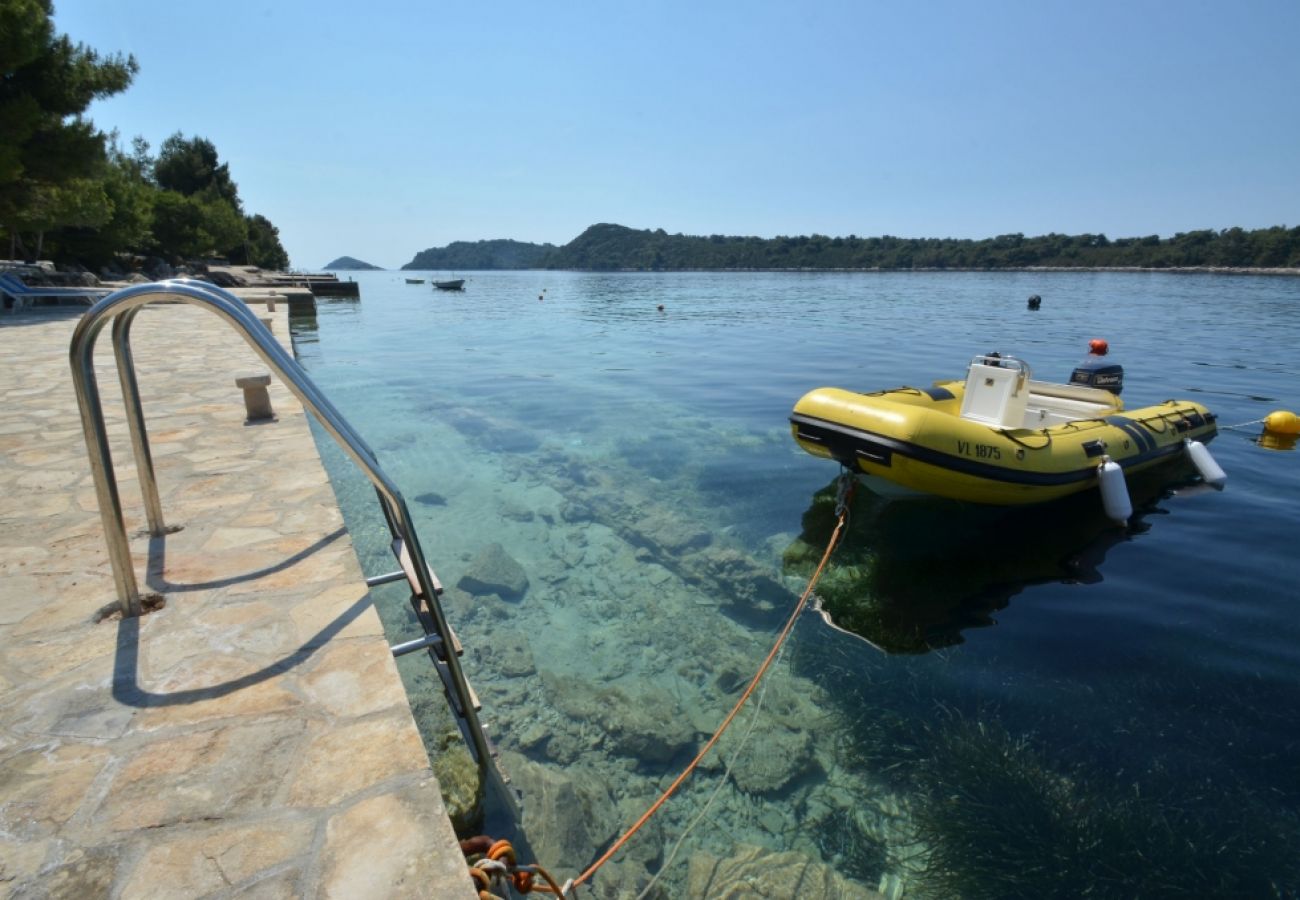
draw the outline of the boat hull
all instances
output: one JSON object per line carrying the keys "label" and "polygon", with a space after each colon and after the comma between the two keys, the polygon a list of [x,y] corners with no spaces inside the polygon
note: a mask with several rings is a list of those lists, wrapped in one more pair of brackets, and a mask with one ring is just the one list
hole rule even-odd
{"label": "boat hull", "polygon": [[1145,470],[1182,456],[1185,438],[1206,442],[1217,433],[1214,414],[1198,403],[1174,400],[1125,412],[1117,399],[1114,409],[1097,416],[1039,428],[1002,428],[960,418],[964,385],[960,382],[940,382],[928,390],[905,388],[866,394],[825,387],[809,392],[797,403],[789,421],[797,444],[812,455],[835,460],[871,478],[866,485],[886,496],[915,493],[991,505],[1025,505],[1053,500],[1097,486],[1097,469],[1104,455],[1119,464],[1127,473]]}

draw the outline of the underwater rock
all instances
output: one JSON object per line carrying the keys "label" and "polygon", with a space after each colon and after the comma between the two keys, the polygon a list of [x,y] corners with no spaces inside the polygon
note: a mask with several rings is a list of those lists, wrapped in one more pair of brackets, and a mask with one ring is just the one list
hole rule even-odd
{"label": "underwater rock", "polygon": [[691,574],[704,578],[717,584],[726,600],[739,601],[751,609],[767,611],[776,608],[787,609],[791,604],[793,596],[783,583],[768,569],[758,564],[748,555],[734,548],[712,548],[687,558],[683,565],[690,565]]}
{"label": "underwater rock", "polygon": [[574,568],[580,565],[585,555],[587,542],[580,532],[576,535],[557,532],[548,542],[555,557],[559,559],[566,567]]}
{"label": "underwater rock", "polygon": [[561,766],[568,766],[577,761],[583,753],[591,749],[591,743],[574,730],[561,728],[552,732],[542,748],[544,756],[549,760]]}
{"label": "underwater rock", "polygon": [[477,412],[462,408],[441,410],[442,418],[473,443],[489,451],[503,453],[529,453],[539,448],[540,442],[536,435],[514,424],[497,420]]}
{"label": "underwater rock", "polygon": [[551,732],[542,722],[534,720],[527,723],[520,734],[516,737],[515,742],[522,750],[533,751],[543,748],[551,736]]}
{"label": "underwater rock", "polygon": [[507,751],[502,754],[502,763],[523,795],[524,817],[523,826],[536,857],[552,871],[579,871],[616,835],[618,827],[615,804],[600,780],[578,767],[562,770],[534,762],[519,754]]}
{"label": "underwater rock", "polygon": [[662,880],[646,891],[653,874],[634,861],[621,862],[616,858],[603,866],[584,891],[583,897],[591,896],[595,900],[625,900],[630,897],[639,900],[669,900],[673,896]]}
{"label": "underwater rock", "polygon": [[563,521],[570,524],[590,521],[594,518],[591,508],[582,503],[569,501],[565,503],[560,511],[560,516]]}
{"label": "underwater rock", "polygon": [[474,834],[480,829],[483,815],[484,786],[476,762],[457,734],[448,735],[443,747],[436,754],[432,754],[432,767],[439,784],[444,802],[453,827],[458,834]]}
{"label": "underwater rock", "polygon": [[533,510],[513,499],[502,500],[499,510],[501,517],[513,521],[526,523],[534,521],[535,515]]}
{"label": "underwater rock", "polygon": [[[644,871],[657,871],[662,863],[665,850],[679,835],[674,832],[670,840],[667,836],[663,817],[653,815],[638,832],[636,838],[628,842],[619,853],[621,860],[631,865],[637,865]],[[655,798],[654,794],[641,795],[638,791],[635,796],[623,797],[618,804],[618,819],[625,826],[638,821]]]}
{"label": "underwater rock", "polygon": [[620,687],[594,687],[574,679],[543,671],[542,676],[549,698],[559,710],[574,720],[595,723],[603,734],[610,750],[620,755],[651,762],[667,762],[694,744],[695,733],[676,703],[666,692],[644,687],[633,698]]}
{"label": "underwater rock", "polygon": [[[566,524],[593,521],[605,526],[632,548],[638,562],[655,562],[710,597],[717,597],[725,610],[744,614],[788,609],[797,595],[787,588],[772,565],[761,563],[726,535],[716,535],[700,524],[707,521],[708,510],[694,510],[665,501],[661,495],[639,492],[629,486],[625,471],[574,458],[555,448],[548,448],[530,459],[529,474],[542,480],[566,501],[560,512]],[[592,559],[583,558],[581,565],[593,565]]]}
{"label": "underwater rock", "polygon": [[645,566],[644,578],[651,584],[656,587],[661,588],[668,584],[673,578],[672,573],[656,563],[651,563]]}
{"label": "underwater rock", "polygon": [[477,602],[474,596],[453,585],[445,585],[443,594],[439,598],[445,613],[458,622],[462,622],[473,614]]}
{"label": "underwater rock", "polygon": [[696,853],[690,860],[687,896],[714,898],[718,900],[738,900],[742,898],[804,898],[822,900],[882,900],[882,894],[847,880],[833,869],[796,852],[778,852],[741,844],[730,859],[719,860],[705,853]]}
{"label": "underwater rock", "polygon": [[638,524],[639,536],[652,545],[657,546],[673,554],[679,554],[685,551],[699,549],[709,546],[712,541],[711,535],[691,522],[685,521],[679,516],[671,515],[667,510],[655,509],[643,517]]}
{"label": "underwater rock", "polygon": [[[743,749],[732,769],[731,775],[740,790],[753,794],[777,793],[795,780],[818,768],[813,751],[813,743],[808,732],[795,730],[779,725],[760,723]],[[717,752],[705,760],[701,768],[720,770],[733,753],[737,743],[745,732],[743,727],[727,731],[719,742]]]}
{"label": "underwater rock", "polygon": [[617,688],[603,693],[603,701],[609,704],[605,714],[598,719],[605,729],[612,749],[622,755],[653,762],[668,762],[693,744],[694,732],[683,719],[676,704],[662,695],[642,693],[635,701]]}
{"label": "underwater rock", "polygon": [[495,632],[485,651],[488,662],[506,677],[515,677],[532,675],[536,671],[527,636],[521,632],[509,630],[500,630]]}
{"label": "underwater rock", "polygon": [[498,594],[502,599],[511,600],[521,599],[528,586],[528,579],[521,565],[510,556],[499,543],[494,542],[484,547],[469,565],[469,569],[458,581],[458,587],[475,595]]}
{"label": "underwater rock", "polygon": [[618,458],[628,465],[656,479],[662,480],[671,479],[681,471],[684,462],[681,455],[682,443],[666,432],[648,433],[639,431],[632,434],[624,434],[615,439],[614,445]]}
{"label": "underwater rock", "polygon": [[[475,595],[455,586],[447,585],[442,596],[442,605],[449,618],[454,629],[458,631],[472,623],[483,625],[493,628],[510,619],[516,608],[514,604],[505,602],[501,597],[494,593]],[[473,640],[466,648],[468,653],[479,650],[484,644],[484,640]]]}
{"label": "underwater rock", "polygon": [[483,812],[484,785],[479,769],[465,745],[447,702],[441,680],[427,662],[413,654],[399,661],[413,716],[432,763],[450,819],[458,833],[473,833],[479,825]]}
{"label": "underwater rock", "polygon": [[733,666],[724,666],[718,671],[713,682],[715,689],[724,696],[737,693],[745,688],[753,677],[752,673],[743,672]]}

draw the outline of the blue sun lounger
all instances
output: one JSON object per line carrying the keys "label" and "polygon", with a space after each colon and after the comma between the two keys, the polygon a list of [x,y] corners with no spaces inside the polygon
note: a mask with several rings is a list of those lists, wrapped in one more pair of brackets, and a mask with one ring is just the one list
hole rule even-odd
{"label": "blue sun lounger", "polygon": [[69,287],[35,287],[27,285],[18,275],[10,272],[0,273],[0,293],[10,300],[4,306],[17,309],[32,305],[42,300],[74,299],[92,303],[113,291],[109,288]]}

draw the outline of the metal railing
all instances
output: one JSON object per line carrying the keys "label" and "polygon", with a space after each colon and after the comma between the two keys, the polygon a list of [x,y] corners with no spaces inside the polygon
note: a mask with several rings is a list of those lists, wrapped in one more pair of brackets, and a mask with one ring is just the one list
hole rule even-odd
{"label": "metal railing", "polygon": [[155,302],[185,303],[216,313],[236,330],[369,479],[377,494],[393,539],[401,541],[407,555],[402,571],[367,579],[368,586],[406,578],[422,597],[424,609],[416,608],[427,638],[393,647],[395,655],[427,647],[460,717],[460,724],[481,768],[497,775],[508,801],[514,798],[477,715],[477,703],[454,649],[455,641],[437,596],[442,591],[426,562],[405,499],[378,464],[375,454],[240,298],[208,283],[190,280],[174,280],[127,287],[105,297],[87,311],[74,331],[70,346],[70,362],[118,598],[124,616],[140,616],[142,607],[121,506],[93,362],[94,344],[111,321],[114,352],[149,530],[156,537],[166,533],[130,345],[130,330],[140,308]]}

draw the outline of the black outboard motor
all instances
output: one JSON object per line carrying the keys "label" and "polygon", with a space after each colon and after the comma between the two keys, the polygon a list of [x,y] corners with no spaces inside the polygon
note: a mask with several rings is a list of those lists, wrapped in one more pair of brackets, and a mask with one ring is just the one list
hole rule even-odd
{"label": "black outboard motor", "polygon": [[1089,343],[1090,349],[1089,354],[1081,364],[1075,368],[1070,378],[1070,383],[1107,390],[1118,396],[1122,392],[1123,374],[1122,366],[1105,359],[1109,349],[1106,340],[1094,339]]}
{"label": "black outboard motor", "polygon": [[1036,294],[1029,296],[1027,303],[1027,308],[1031,310],[1039,310],[1041,303],[1041,297]]}

